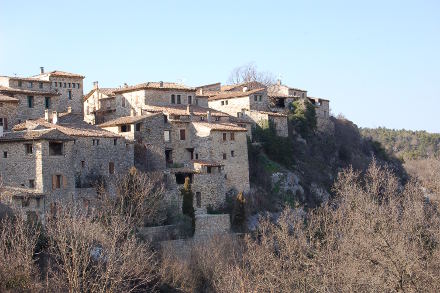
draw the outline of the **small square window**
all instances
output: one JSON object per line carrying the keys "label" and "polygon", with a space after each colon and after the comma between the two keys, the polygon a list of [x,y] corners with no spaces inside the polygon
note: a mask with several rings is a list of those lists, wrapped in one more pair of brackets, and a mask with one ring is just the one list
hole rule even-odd
{"label": "small square window", "polygon": [[43,89],[43,82],[39,82],[39,88],[42,89]]}
{"label": "small square window", "polygon": [[180,129],[180,140],[186,140],[186,134],[185,129]]}
{"label": "small square window", "polygon": [[85,168],[85,161],[81,161],[81,167],[84,168]]}
{"label": "small square window", "polygon": [[170,140],[170,132],[169,130],[165,130],[164,133],[164,140],[165,142],[169,142]]}
{"label": "small square window", "polygon": [[225,159],[226,161],[227,157],[226,152],[225,154],[224,152],[222,156],[224,161]]}
{"label": "small square window", "polygon": [[218,117],[215,117],[215,121],[220,121],[220,117],[216,116]]}
{"label": "small square window", "polygon": [[175,95],[173,93],[171,96],[171,104],[175,104],[176,103],[175,99]]}
{"label": "small square window", "polygon": [[28,108],[33,108],[34,106],[34,97],[32,96],[27,96]]}
{"label": "small square window", "polygon": [[20,79],[18,82],[18,87],[22,87],[22,81]]}
{"label": "small square window", "polygon": [[211,173],[212,166],[211,168],[211,166],[207,166],[207,173]]}
{"label": "small square window", "polygon": [[29,188],[35,188],[35,180],[34,179],[30,179],[29,182]]}
{"label": "small square window", "polygon": [[230,134],[230,140],[235,140],[235,134],[236,133],[232,132]]}
{"label": "small square window", "polygon": [[225,103],[224,101],[221,101],[221,102],[222,107]]}
{"label": "small square window", "polygon": [[135,129],[135,130],[139,132],[141,129],[141,123],[137,123]]}
{"label": "small square window", "polygon": [[257,101],[257,95],[254,96],[254,101]]}
{"label": "small square window", "polygon": [[177,95],[177,104],[181,104],[181,95]]}
{"label": "small square window", "polygon": [[196,160],[200,159],[199,158],[199,154],[197,152],[195,155]]}
{"label": "small square window", "polygon": [[8,154],[5,150],[3,153],[3,158],[7,158]]}
{"label": "small square window", "polygon": [[109,174],[111,175],[115,173],[115,169],[114,162],[109,162]]}
{"label": "small square window", "polygon": [[231,153],[231,157],[234,157],[235,155],[235,153],[232,149]]}
{"label": "small square window", "polygon": [[225,133],[223,133],[223,141],[226,141],[227,139],[227,134]]}
{"label": "small square window", "polygon": [[114,139],[114,145],[117,145],[117,139]]}
{"label": "small square window", "polygon": [[226,105],[228,105],[228,101],[226,99],[225,104]]}

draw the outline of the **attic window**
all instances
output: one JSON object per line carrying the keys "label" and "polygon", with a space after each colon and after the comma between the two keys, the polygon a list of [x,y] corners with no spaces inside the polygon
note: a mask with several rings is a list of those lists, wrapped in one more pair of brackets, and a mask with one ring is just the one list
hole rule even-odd
{"label": "attic window", "polygon": [[59,142],[49,142],[49,155],[52,156],[62,156],[63,154],[63,143]]}
{"label": "attic window", "polygon": [[120,132],[130,132],[131,130],[131,125],[127,124],[123,125],[121,125],[121,129]]}

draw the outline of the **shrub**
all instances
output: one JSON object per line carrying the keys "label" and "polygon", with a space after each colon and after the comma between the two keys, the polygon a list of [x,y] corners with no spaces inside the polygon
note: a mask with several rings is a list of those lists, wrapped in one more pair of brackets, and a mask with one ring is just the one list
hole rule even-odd
{"label": "shrub", "polygon": [[291,110],[292,109],[288,115],[288,118],[291,126],[303,137],[307,137],[313,134],[317,127],[317,121],[315,108],[313,104],[309,101],[305,99],[301,99],[293,102],[290,106]]}

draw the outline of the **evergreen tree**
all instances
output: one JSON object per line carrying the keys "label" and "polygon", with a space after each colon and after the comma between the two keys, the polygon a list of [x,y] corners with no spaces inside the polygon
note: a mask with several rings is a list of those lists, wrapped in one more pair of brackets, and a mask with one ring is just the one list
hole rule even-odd
{"label": "evergreen tree", "polygon": [[188,216],[190,217],[192,221],[192,226],[193,232],[194,234],[195,226],[195,213],[193,205],[193,193],[191,189],[190,181],[190,177],[186,177],[185,180],[184,186],[181,190],[181,192],[183,199],[182,206],[182,210],[183,214]]}

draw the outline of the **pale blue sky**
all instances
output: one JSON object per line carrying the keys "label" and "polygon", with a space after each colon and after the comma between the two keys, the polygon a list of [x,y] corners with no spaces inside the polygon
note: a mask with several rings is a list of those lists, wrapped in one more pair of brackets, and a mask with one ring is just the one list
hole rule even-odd
{"label": "pale blue sky", "polygon": [[37,75],[40,65],[51,71],[55,69],[85,74],[85,89],[90,89],[93,81],[98,80],[102,87],[117,86],[125,82],[132,84],[147,81],[183,81],[192,86],[220,81],[225,82],[234,67],[254,61],[260,69],[282,75],[283,83],[291,86],[307,89],[311,95],[330,99],[333,113],[342,113],[360,126],[372,127],[383,126],[393,128],[422,129],[440,133],[440,1],[202,1],[12,1],[0,0],[0,75]]}

